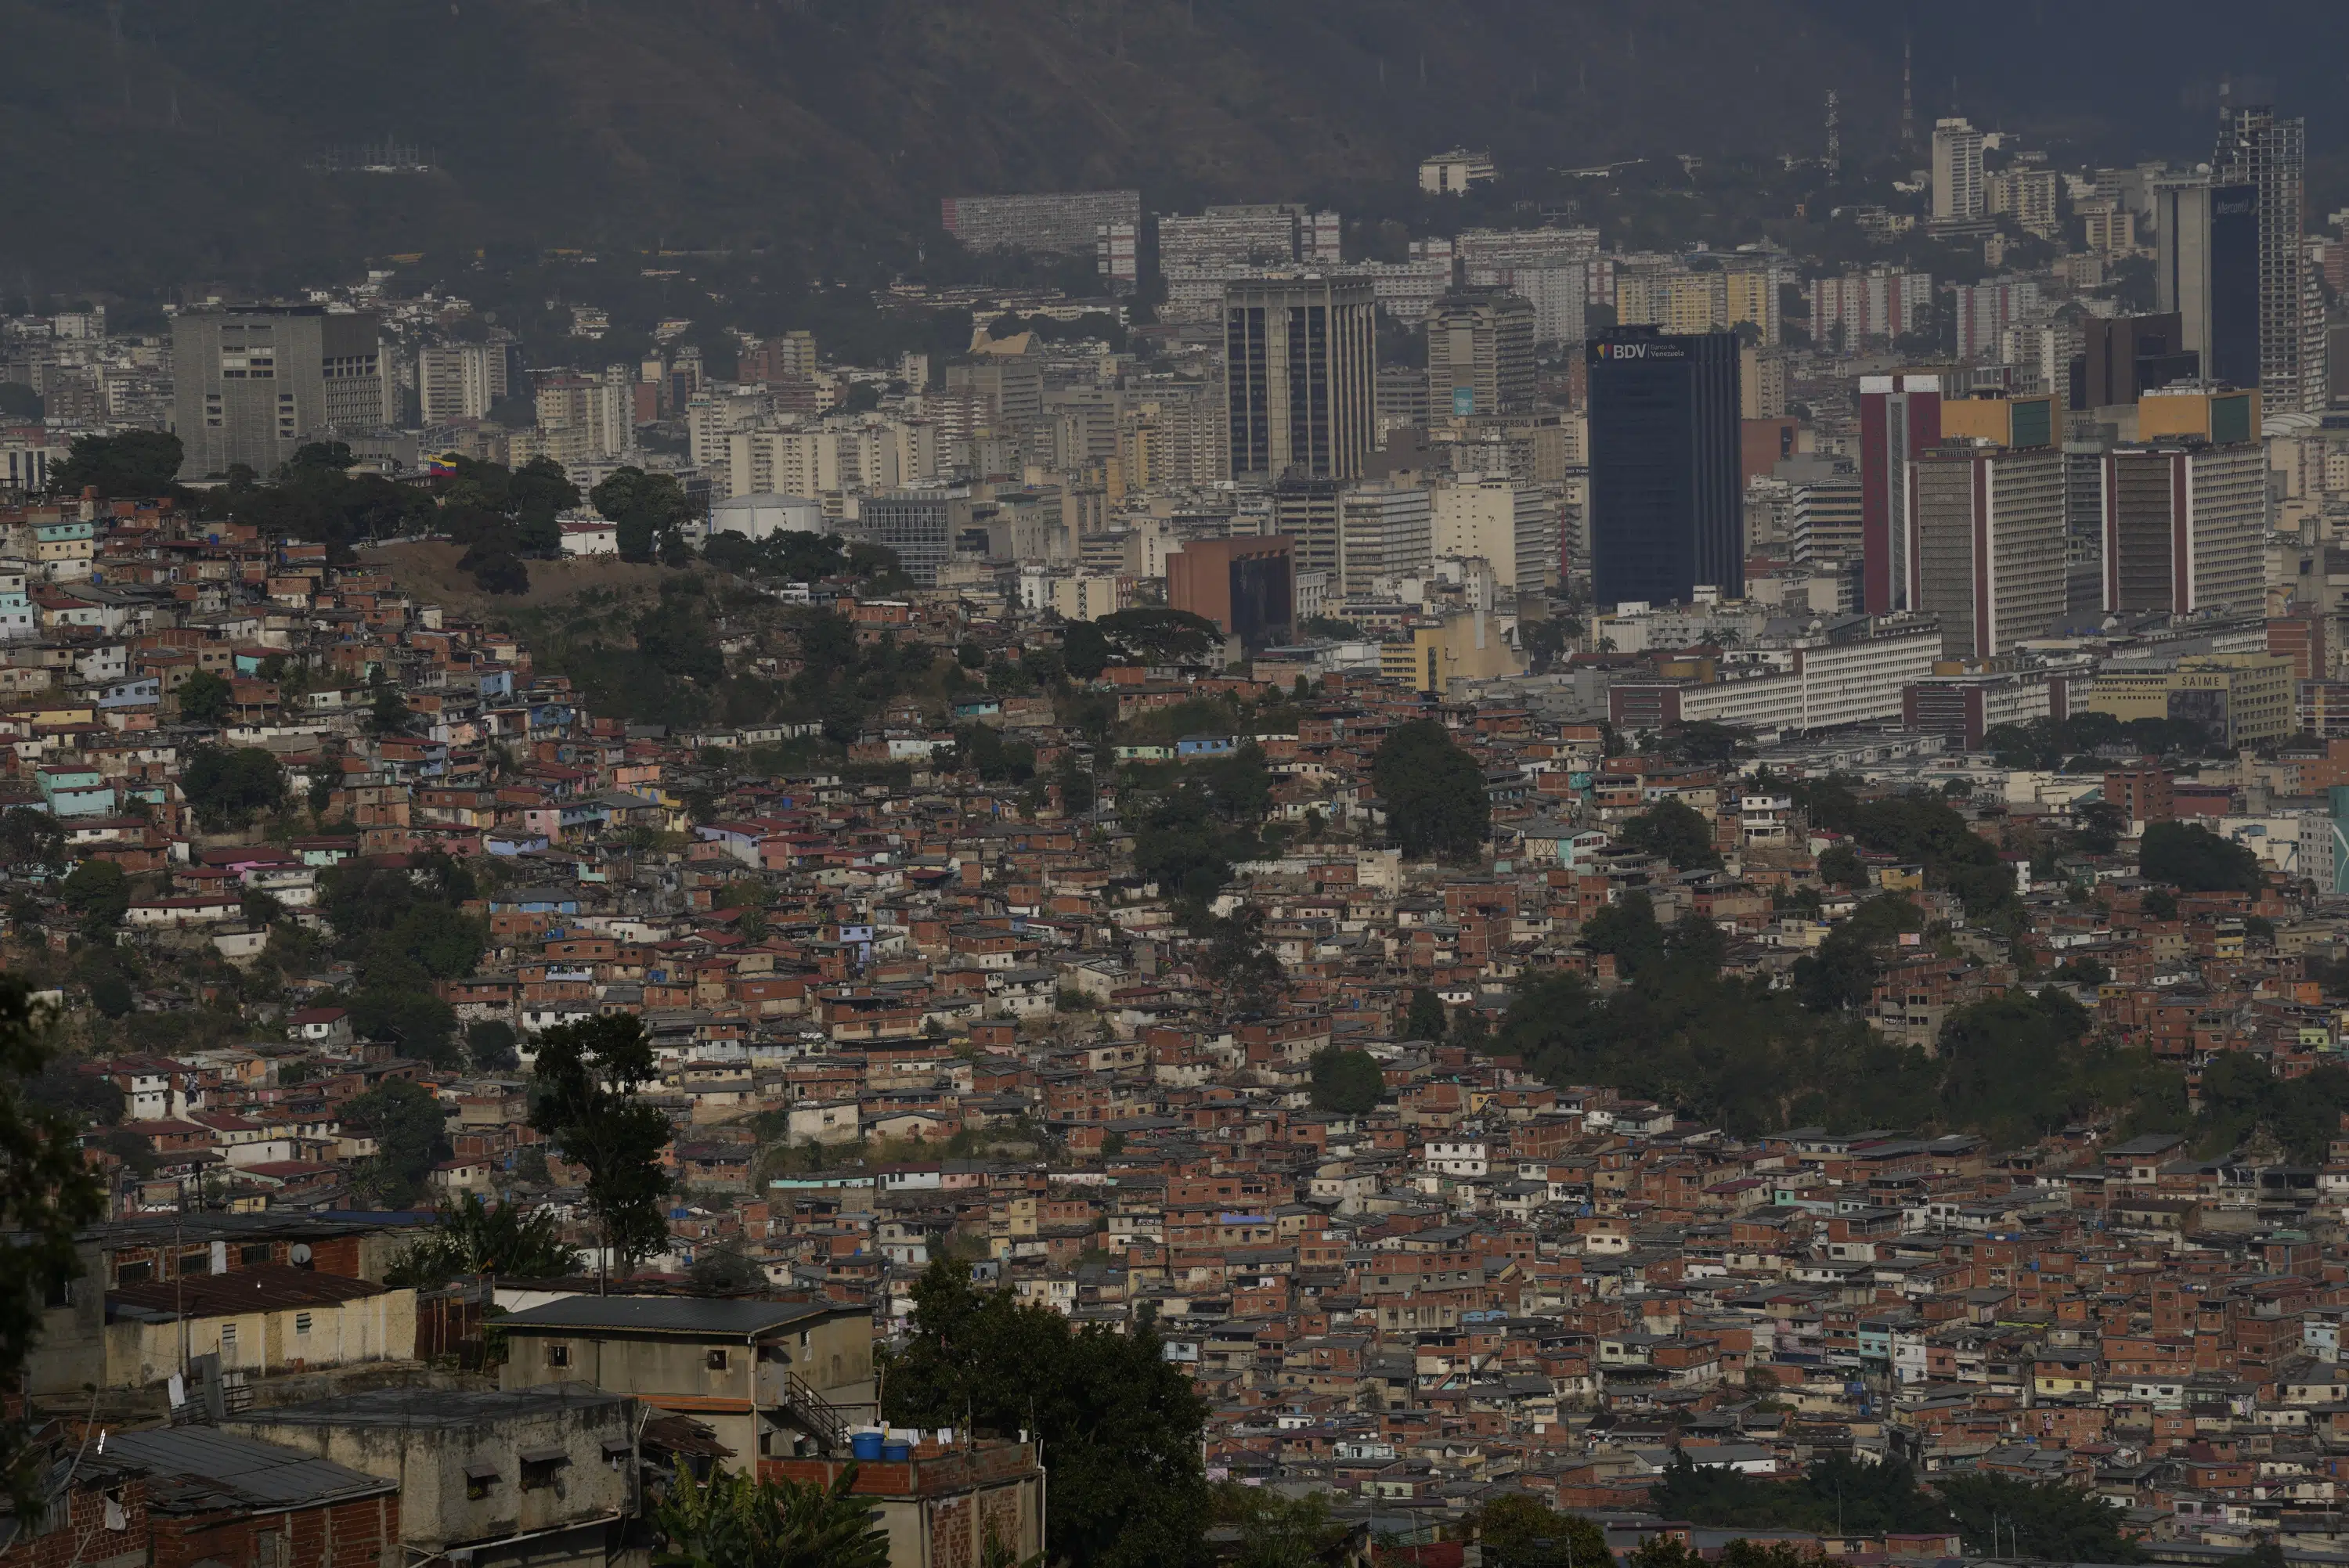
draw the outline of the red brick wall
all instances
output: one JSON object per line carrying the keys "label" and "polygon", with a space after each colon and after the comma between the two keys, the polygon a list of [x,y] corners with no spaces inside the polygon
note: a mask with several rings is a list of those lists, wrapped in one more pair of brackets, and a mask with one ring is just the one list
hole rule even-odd
{"label": "red brick wall", "polygon": [[186,1568],[207,1557],[237,1568],[256,1562],[258,1536],[283,1533],[290,1538],[286,1568],[381,1568],[386,1549],[398,1539],[398,1498],[393,1493],[332,1505],[261,1516],[218,1513],[189,1517],[153,1516],[152,1568]]}

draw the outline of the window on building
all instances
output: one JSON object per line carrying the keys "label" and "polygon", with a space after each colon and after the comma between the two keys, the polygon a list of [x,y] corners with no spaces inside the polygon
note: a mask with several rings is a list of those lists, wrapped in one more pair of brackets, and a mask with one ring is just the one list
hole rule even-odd
{"label": "window on building", "polygon": [[708,1369],[712,1371],[722,1372],[728,1369],[729,1362],[729,1354],[724,1348],[709,1350],[707,1354],[706,1362]]}
{"label": "window on building", "polygon": [[524,1491],[540,1490],[556,1486],[561,1469],[568,1462],[567,1456],[558,1449],[532,1449],[521,1453],[521,1488]]}
{"label": "window on building", "polygon": [[243,1244],[240,1250],[240,1264],[247,1268],[266,1265],[272,1262],[272,1244],[267,1243]]}
{"label": "window on building", "polygon": [[220,1347],[224,1357],[235,1350],[238,1341],[237,1325],[233,1323],[222,1324],[220,1334]]}
{"label": "window on building", "polygon": [[489,1497],[492,1490],[502,1479],[496,1466],[476,1462],[468,1464],[465,1469],[467,1499],[479,1501]]}
{"label": "window on building", "polygon": [[546,1365],[551,1367],[568,1367],[571,1364],[569,1345],[554,1341],[545,1346]]}
{"label": "window on building", "polygon": [[189,1252],[182,1254],[179,1261],[179,1272],[183,1276],[192,1276],[207,1274],[211,1272],[211,1255],[209,1250]]}
{"label": "window on building", "polygon": [[295,1331],[297,1336],[306,1336],[310,1334],[312,1326],[312,1315],[305,1312],[295,1314]]}

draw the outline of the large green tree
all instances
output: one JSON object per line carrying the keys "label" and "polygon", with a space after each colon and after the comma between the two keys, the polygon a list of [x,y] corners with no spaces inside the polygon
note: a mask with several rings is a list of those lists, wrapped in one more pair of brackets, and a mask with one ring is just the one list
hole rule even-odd
{"label": "large green tree", "polygon": [[708,620],[698,603],[681,594],[664,595],[658,603],[640,615],[636,627],[637,649],[666,675],[691,679],[704,685],[714,684],[725,676],[724,656],[709,632]]}
{"label": "large green tree", "polygon": [[1411,1040],[1437,1041],[1444,1037],[1449,1026],[1448,1017],[1442,1000],[1433,989],[1422,986],[1412,991],[1403,1027],[1404,1037]]}
{"label": "large green tree", "polygon": [[625,561],[651,562],[692,514],[691,504],[675,477],[665,473],[654,474],[631,465],[619,469],[592,489],[589,497],[597,512],[616,525],[619,554]]}
{"label": "large green tree", "polygon": [[19,806],[0,813],[0,865],[37,864],[53,868],[62,864],[64,857],[64,828],[56,817],[37,807]]}
{"label": "large green tree", "polygon": [[1678,871],[1721,868],[1723,859],[1714,845],[1713,825],[1696,810],[1678,800],[1663,799],[1624,822],[1619,837],[1627,847],[1664,859]]}
{"label": "large green tree", "polygon": [[345,1102],[338,1114],[344,1126],[373,1137],[376,1153],[362,1166],[356,1181],[369,1196],[394,1208],[408,1208],[428,1198],[430,1172],[436,1162],[450,1158],[451,1147],[447,1135],[447,1109],[431,1091],[411,1081],[393,1079]]}
{"label": "large green tree", "polygon": [[233,699],[233,689],[229,680],[211,671],[197,670],[181,684],[175,694],[181,717],[193,723],[218,725],[227,717]]}
{"label": "large green tree", "polygon": [[50,469],[51,490],[70,497],[93,487],[101,498],[152,498],[171,493],[183,457],[183,445],[176,435],[137,430],[110,435],[85,435],[73,440],[66,460]]}
{"label": "large green tree", "polygon": [[657,1059],[639,1019],[616,1013],[549,1028],[537,1037],[532,1126],[554,1140],[566,1159],[586,1170],[585,1200],[604,1242],[599,1257],[599,1286],[612,1261],[626,1264],[657,1250],[668,1237],[661,1201],[670,1185],[658,1156],[672,1138],[667,1116],[637,1097],[641,1086],[657,1078]]}
{"label": "large green tree", "polygon": [[[19,1387],[26,1361],[42,1330],[44,1310],[50,1293],[81,1272],[74,1238],[78,1229],[98,1221],[104,1213],[104,1192],[85,1159],[74,1122],[39,1102],[33,1091],[55,1053],[46,1012],[36,1008],[23,980],[0,975],[0,1276],[10,1283],[0,1290],[0,1387]],[[30,1424],[22,1413],[0,1421],[0,1468],[19,1520],[36,1517],[43,1505],[47,1455],[29,1447]]]}
{"label": "large green tree", "polygon": [[404,694],[380,665],[370,673],[368,727],[378,738],[406,734],[414,726],[415,717],[405,701]]}
{"label": "large green tree", "polygon": [[1195,663],[1214,658],[1225,639],[1215,623],[1187,611],[1143,606],[1098,617],[1092,624],[1104,640],[1107,650],[1126,662],[1134,664]]}
{"label": "large green tree", "polygon": [[1764,1528],[1866,1533],[1927,1532],[1947,1527],[1948,1516],[1941,1503],[1920,1487],[1907,1464],[1828,1455],[1815,1460],[1801,1477],[1789,1481],[1764,1481],[1724,1469],[1698,1467],[1682,1458],[1672,1464],[1651,1491],[1652,1508],[1660,1517],[1719,1528]]}
{"label": "large green tree", "polygon": [[2121,1514],[2093,1494],[2060,1482],[2035,1483],[2007,1476],[1978,1471],[1939,1475],[1934,1482],[1966,1545],[1973,1552],[1997,1553],[2000,1542],[2009,1555],[2039,1562],[2126,1563],[2144,1561],[2145,1552],[2119,1531]]}
{"label": "large green tree", "polygon": [[1310,1063],[1311,1099],[1316,1109],[1349,1115],[1361,1115],[1374,1109],[1384,1096],[1384,1076],[1377,1059],[1366,1052],[1330,1047],[1316,1053]]}
{"label": "large green tree", "polygon": [[1902,933],[1921,929],[1923,913],[1910,900],[1887,893],[1868,901],[1849,918],[1838,923],[1814,952],[1796,959],[1793,973],[1794,987],[1807,1006],[1819,1012],[1865,1007],[1884,965],[1881,951]]}
{"label": "large green tree", "polygon": [[1052,1478],[1052,1545],[1075,1568],[1156,1568],[1203,1563],[1208,1497],[1199,1444],[1208,1408],[1184,1371],[1165,1361],[1159,1336],[1145,1323],[1123,1334],[1106,1325],[1076,1326],[1049,1307],[1020,1304],[1008,1290],[980,1291],[973,1287],[968,1264],[940,1259],[916,1283],[911,1337],[903,1350],[884,1355],[885,1418],[911,1427],[974,1425],[981,1430],[1038,1432]]}
{"label": "large green tree", "polygon": [[[1214,1488],[1213,1516],[1216,1522],[1238,1532],[1238,1548],[1223,1560],[1231,1568],[1319,1568],[1334,1560],[1349,1532],[1332,1518],[1328,1492],[1314,1492],[1293,1498],[1273,1489],[1226,1481]],[[1597,1559],[1585,1560],[1595,1568]]]}
{"label": "large green tree", "polygon": [[1965,818],[1943,799],[1920,792],[1904,792],[1863,799],[1848,777],[1835,776],[1796,783],[1790,791],[1810,816],[1812,825],[1850,836],[1867,850],[1922,866],[1930,886],[1955,892],[1974,920],[2012,917],[2019,902],[2015,878],[1992,844],[1974,832]]}
{"label": "large green tree", "polygon": [[285,800],[285,779],[283,770],[271,752],[258,748],[201,747],[190,753],[181,772],[181,788],[202,826],[214,832],[242,830],[261,811],[276,810]]}
{"label": "large green tree", "polygon": [[851,1463],[829,1484],[759,1479],[747,1472],[717,1470],[703,1482],[683,1466],[656,1507],[652,1522],[665,1546],[653,1556],[657,1568],[888,1568],[890,1540],[872,1506],[853,1495],[858,1469]]}
{"label": "large green tree", "polygon": [[84,934],[111,939],[111,933],[122,923],[130,902],[129,880],[119,865],[109,861],[93,858],[81,861],[59,886],[66,906],[78,917]]}
{"label": "large green tree", "polygon": [[1553,1509],[1529,1494],[1511,1493],[1492,1499],[1471,1512],[1468,1522],[1483,1549],[1483,1562],[1494,1568],[1600,1568],[1612,1561],[1604,1528],[1583,1516]]}
{"label": "large green tree", "polygon": [[1388,733],[1373,760],[1372,779],[1386,813],[1388,833],[1408,856],[1463,859],[1475,855],[1490,834],[1491,810],[1484,777],[1473,758],[1454,745],[1443,725],[1428,718],[1402,723]]}
{"label": "large green tree", "polygon": [[2140,843],[2140,875],[2150,881],[2170,884],[2186,892],[2230,891],[2257,892],[2265,884],[2260,861],[2253,851],[2198,824],[2167,821],[2147,824]]}
{"label": "large green tree", "polygon": [[1173,787],[1152,798],[1141,812],[1135,849],[1136,874],[1158,882],[1164,893],[1187,907],[1186,924],[1204,925],[1204,908],[1230,878],[1232,862],[1260,852],[1259,826],[1270,803],[1269,775],[1261,748],[1251,741],[1227,756],[1186,764]]}
{"label": "large green tree", "polygon": [[579,1253],[562,1239],[560,1223],[549,1210],[526,1210],[512,1202],[490,1205],[478,1194],[467,1193],[456,1204],[437,1206],[435,1226],[397,1253],[385,1278],[389,1285],[434,1286],[460,1275],[491,1274],[537,1279],[557,1279],[570,1276],[579,1267]]}

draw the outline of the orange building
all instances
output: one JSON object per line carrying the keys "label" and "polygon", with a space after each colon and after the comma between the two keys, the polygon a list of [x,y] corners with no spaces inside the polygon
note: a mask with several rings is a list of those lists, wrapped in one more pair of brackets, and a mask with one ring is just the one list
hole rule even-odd
{"label": "orange building", "polygon": [[1166,556],[1168,606],[1212,620],[1226,635],[1236,634],[1251,649],[1283,641],[1291,635],[1295,616],[1294,541],[1286,535],[1251,535],[1186,542],[1180,552]]}

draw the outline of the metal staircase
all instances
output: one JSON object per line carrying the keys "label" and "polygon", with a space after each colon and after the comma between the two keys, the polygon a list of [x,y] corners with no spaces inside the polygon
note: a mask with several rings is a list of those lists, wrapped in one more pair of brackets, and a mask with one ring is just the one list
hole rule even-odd
{"label": "metal staircase", "polygon": [[785,1371],[782,1377],[781,1405],[788,1417],[816,1440],[827,1455],[835,1455],[847,1450],[846,1421],[839,1410],[794,1372]]}

